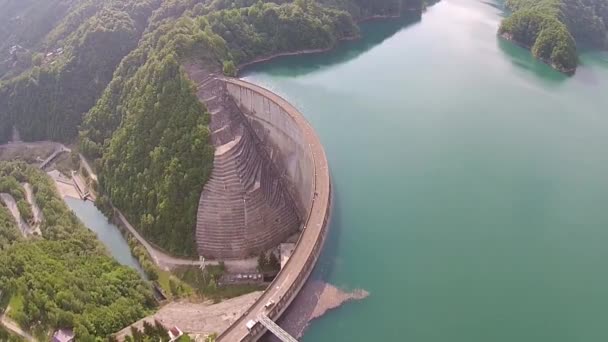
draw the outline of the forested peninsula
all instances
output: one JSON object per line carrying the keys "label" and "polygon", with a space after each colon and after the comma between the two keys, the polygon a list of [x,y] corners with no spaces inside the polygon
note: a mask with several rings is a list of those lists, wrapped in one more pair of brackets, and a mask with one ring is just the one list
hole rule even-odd
{"label": "forested peninsula", "polygon": [[573,73],[576,69],[578,62],[577,46],[584,46],[602,49],[608,48],[608,0],[506,0],[506,6],[514,12],[500,24],[499,34],[503,37],[531,49],[533,55],[558,70],[567,73]]}
{"label": "forested peninsula", "polygon": [[[229,0],[112,0],[103,2],[90,0],[27,0],[18,4],[5,0],[0,2],[0,11],[7,24],[0,31],[0,41],[11,41],[6,47],[10,53],[2,52],[7,60],[0,66],[0,106],[0,142],[8,141],[15,126],[25,141],[54,140],[65,142],[79,142],[81,152],[92,160],[99,175],[99,207],[109,209],[111,204],[118,208],[151,242],[175,255],[195,256],[194,232],[198,199],[213,166],[213,148],[208,127],[209,113],[196,97],[194,84],[185,76],[183,65],[195,62],[210,73],[234,75],[239,65],[258,59],[284,53],[333,48],[340,40],[356,38],[359,33],[357,22],[369,18],[398,16],[406,12],[421,13],[424,6],[423,0],[297,0],[293,1]],[[27,25],[35,25],[42,24],[27,34]],[[45,8],[50,15],[39,21]],[[47,6],[51,1],[56,7]]]}

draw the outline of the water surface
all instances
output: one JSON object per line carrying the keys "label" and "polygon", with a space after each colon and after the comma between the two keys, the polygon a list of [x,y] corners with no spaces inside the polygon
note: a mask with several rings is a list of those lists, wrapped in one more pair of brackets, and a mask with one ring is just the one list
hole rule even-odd
{"label": "water surface", "polygon": [[96,233],[99,239],[107,248],[112,256],[121,264],[135,269],[145,278],[144,273],[137,260],[132,256],[128,244],[121,233],[118,227],[108,221],[107,217],[91,202],[69,197],[65,197],[65,201],[70,208],[83,223],[87,228]]}
{"label": "water surface", "polygon": [[608,103],[608,54],[584,51],[581,66],[574,77],[566,77],[532,58],[528,51],[495,37],[503,12],[498,4],[469,0],[445,0],[431,7],[419,20],[398,20],[365,25],[363,41],[347,43],[332,53],[285,58],[251,68],[243,76],[282,95],[300,109],[320,134],[330,162],[335,192],[335,203],[329,240],[314,276],[348,289],[361,287],[371,292],[370,298],[334,311],[313,324],[303,341],[522,342],[592,342],[608,340]]}

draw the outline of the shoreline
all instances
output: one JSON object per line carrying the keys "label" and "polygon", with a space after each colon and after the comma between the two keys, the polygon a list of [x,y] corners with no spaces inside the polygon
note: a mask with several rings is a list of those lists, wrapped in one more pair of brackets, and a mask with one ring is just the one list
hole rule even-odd
{"label": "shoreline", "polygon": [[[265,56],[257,57],[250,61],[241,63],[237,67],[236,78],[240,78],[245,69],[254,65],[262,63],[269,62],[282,57],[299,56],[324,53],[330,52],[337,48],[341,43],[358,40],[362,38],[362,34],[356,34],[358,35],[344,37],[337,39],[333,45],[325,48],[305,49],[285,52],[281,52]],[[393,15],[374,15],[361,18],[355,21],[357,25],[370,22],[384,20],[399,19],[403,17],[403,14],[397,14]],[[411,13],[415,11],[411,9],[404,12],[405,13]],[[427,10],[424,7],[422,11]]]}
{"label": "shoreline", "polygon": [[[559,72],[568,76],[573,76],[576,72],[578,65],[578,63],[576,67],[570,69],[560,68],[558,67],[550,60],[535,56],[532,52],[532,47],[522,43],[515,39],[514,39],[512,34],[508,32],[504,32],[502,33],[498,32],[497,35],[498,38],[512,43],[517,46],[521,47],[527,50],[532,56],[536,60],[540,61],[545,64],[549,66],[553,69]],[[578,50],[577,55],[578,57]]]}

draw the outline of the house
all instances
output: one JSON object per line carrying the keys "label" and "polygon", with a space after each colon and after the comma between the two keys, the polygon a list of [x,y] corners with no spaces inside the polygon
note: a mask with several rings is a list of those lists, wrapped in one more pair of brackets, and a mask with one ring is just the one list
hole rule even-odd
{"label": "house", "polygon": [[51,341],[54,342],[71,342],[75,341],[75,336],[74,332],[70,329],[60,329],[55,332]]}
{"label": "house", "polygon": [[170,336],[170,342],[172,342],[177,341],[184,333],[176,326],[168,330],[169,338]]}

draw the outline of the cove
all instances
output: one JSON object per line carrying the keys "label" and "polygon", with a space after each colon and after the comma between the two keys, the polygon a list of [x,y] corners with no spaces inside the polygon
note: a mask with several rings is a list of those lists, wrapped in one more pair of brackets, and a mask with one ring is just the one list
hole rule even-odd
{"label": "cove", "polygon": [[87,228],[96,233],[99,239],[106,247],[114,258],[121,264],[133,268],[146,279],[147,278],[138,262],[131,254],[128,244],[117,226],[109,222],[106,216],[100,211],[95,206],[92,202],[69,197],[63,198],[70,209],[71,209]]}
{"label": "cove", "polygon": [[467,0],[444,0],[430,7],[420,20],[405,19],[364,24],[362,40],[342,44],[334,51],[316,55],[287,57],[247,68],[242,77],[284,96],[306,116],[320,136],[331,166],[334,202],[329,238],[313,276],[347,289],[364,288],[372,294],[366,300],[344,306],[314,322],[302,341],[529,342],[608,341],[608,272],[606,266],[608,254],[608,53],[593,51],[581,52],[581,66],[571,78],[534,59],[529,51],[499,39],[495,33],[504,14],[500,2]]}

